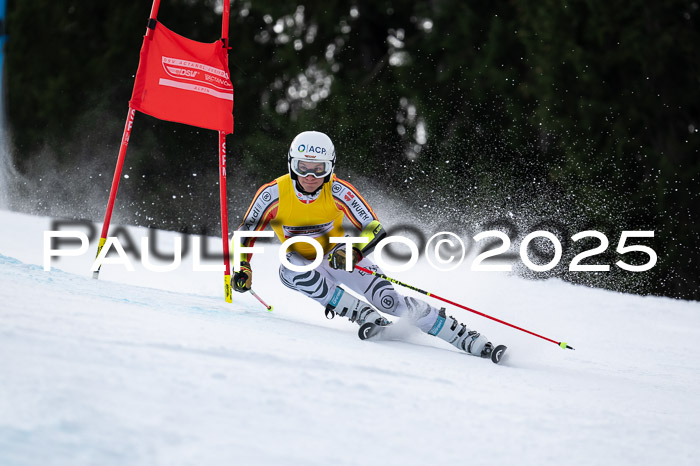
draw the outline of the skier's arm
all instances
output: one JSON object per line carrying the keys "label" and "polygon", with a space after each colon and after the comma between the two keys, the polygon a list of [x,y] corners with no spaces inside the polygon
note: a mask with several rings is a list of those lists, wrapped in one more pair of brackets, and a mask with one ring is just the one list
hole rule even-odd
{"label": "skier's arm", "polygon": [[[353,266],[372,252],[377,245],[386,235],[385,231],[374,212],[366,201],[350,183],[335,178],[332,190],[337,205],[346,215],[349,220],[361,231],[360,236],[368,238],[368,242],[354,244],[352,250],[352,262]],[[334,249],[329,258],[331,267],[341,269],[345,267],[347,253],[343,244]]]}
{"label": "skier's arm", "polygon": [[[259,188],[237,231],[260,231],[264,229],[271,220],[275,218],[279,201],[279,192],[276,180]],[[252,270],[249,262],[252,256],[250,253],[241,253],[238,258],[234,258],[241,264],[241,270],[238,272],[234,272],[233,283],[235,291],[244,292],[250,289],[252,282]],[[241,246],[251,247],[255,244],[256,237],[246,237],[241,241]]]}
{"label": "skier's arm", "polygon": [[[276,180],[259,188],[250,205],[237,231],[261,231],[265,229],[269,222],[276,217],[279,200],[279,190]],[[257,238],[254,237],[244,237],[240,246],[252,246]],[[241,254],[239,259],[249,261],[252,254]]]}
{"label": "skier's arm", "polygon": [[371,222],[379,220],[376,215],[367,202],[359,193],[355,187],[346,181],[333,177],[332,193],[337,207],[344,212],[349,221],[359,230],[363,231]]}

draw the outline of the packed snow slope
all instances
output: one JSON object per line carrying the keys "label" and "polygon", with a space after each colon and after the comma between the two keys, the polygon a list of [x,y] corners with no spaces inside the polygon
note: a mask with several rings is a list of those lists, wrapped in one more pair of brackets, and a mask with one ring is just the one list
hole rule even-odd
{"label": "packed snow slope", "polygon": [[[470,272],[468,263],[450,273],[438,273],[422,262],[397,278],[549,337],[571,343],[573,352],[457,308],[447,311],[509,349],[509,357],[501,366],[461,353],[441,341],[423,334],[408,335],[407,341],[360,342],[355,325],[341,319],[326,320],[320,306],[282,286],[277,277],[277,246],[253,257],[254,289],[275,308],[269,313],[251,296],[235,294],[233,304],[224,303],[221,272],[193,272],[191,254],[178,269],[167,273],[149,272],[136,263],[134,273],[119,265],[104,265],[100,280],[92,280],[88,270],[96,250],[95,243],[82,257],[54,259],[50,273],[42,270],[43,234],[52,220],[0,211],[0,465],[269,465],[440,464],[497,465],[605,465],[698,464],[700,422],[700,304],[661,298],[632,296],[571,285],[558,280],[528,281],[500,273]],[[177,235],[160,231],[161,250]],[[134,239],[147,234],[145,229],[129,228]],[[220,243],[216,238],[207,238],[212,250]]]}

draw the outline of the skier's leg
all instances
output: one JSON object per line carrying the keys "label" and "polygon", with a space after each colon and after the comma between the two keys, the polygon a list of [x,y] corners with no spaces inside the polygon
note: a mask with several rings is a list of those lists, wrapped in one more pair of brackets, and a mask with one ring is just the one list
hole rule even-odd
{"label": "skier's leg", "polygon": [[[289,288],[299,292],[303,294],[325,306],[332,297],[332,292],[336,285],[336,281],[319,266],[312,270],[304,272],[297,272],[280,264],[279,272],[279,276],[282,283]],[[306,259],[302,256],[295,252],[287,252],[286,257],[287,261],[296,266],[306,266],[312,262]]]}
{"label": "skier's leg", "polygon": [[[469,329],[451,316],[446,316],[444,309],[438,309],[421,300],[400,295],[389,281],[361,271],[357,270],[343,278],[343,283],[351,289],[364,295],[368,301],[380,311],[391,315],[409,319],[414,325],[424,332],[437,337],[470,354],[485,357],[489,356],[492,347],[485,336],[474,330]],[[363,267],[378,273],[382,273],[378,266],[365,257],[360,263]],[[330,274],[337,276],[332,270]]]}
{"label": "skier's leg", "polygon": [[446,316],[444,308],[441,308],[433,325],[426,333],[436,336],[451,344],[459,349],[463,350],[473,355],[484,357],[489,357],[493,347],[486,337],[475,330],[471,330],[459,322],[451,316]]}
{"label": "skier's leg", "polygon": [[[388,322],[378,312],[365,302],[358,299],[338,285],[338,281],[330,273],[331,269],[327,265],[325,258],[321,265],[312,270],[304,272],[297,272],[281,265],[279,271],[280,279],[284,285],[309,297],[326,307],[326,316],[330,318],[337,314],[361,325],[367,322],[373,322],[385,326]],[[308,265],[311,261],[294,252],[289,252],[286,257],[291,264],[301,266]]]}

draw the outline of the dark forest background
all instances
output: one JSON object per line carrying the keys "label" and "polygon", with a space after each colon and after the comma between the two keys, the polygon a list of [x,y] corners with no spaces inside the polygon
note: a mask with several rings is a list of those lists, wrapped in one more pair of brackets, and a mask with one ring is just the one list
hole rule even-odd
{"label": "dark forest background", "polygon": [[[521,272],[534,278],[553,276],[621,291],[700,300],[700,206],[700,13],[697,1],[667,0],[510,1],[494,2],[451,0],[342,1],[313,0],[289,2],[232,2],[230,68],[235,90],[235,133],[228,138],[229,212],[234,229],[258,186],[285,172],[287,146],[296,133],[310,128],[328,133],[336,143],[340,175],[363,188],[384,190],[369,197],[375,207],[384,197],[401,199],[407,217],[450,231],[501,229],[519,237],[538,228],[554,232],[566,247],[561,265],[547,273]],[[45,214],[102,220],[151,1],[91,2],[65,0],[9,0],[7,18],[5,97],[16,177],[14,208]],[[213,132],[165,122],[137,114],[113,221],[191,232],[219,232],[216,137]],[[210,43],[220,38],[220,1],[162,0],[158,19],[177,33]],[[660,259],[652,271],[635,274],[612,265],[622,257],[615,252],[622,230],[654,230],[655,238],[635,242],[653,247]],[[568,263],[575,254],[598,245],[593,239],[573,243],[570,236],[586,229],[602,230],[611,241],[607,251],[585,263],[611,263],[611,273],[568,273]],[[625,254],[625,262],[645,263],[648,256]],[[547,258],[547,244],[535,245],[534,254]]]}

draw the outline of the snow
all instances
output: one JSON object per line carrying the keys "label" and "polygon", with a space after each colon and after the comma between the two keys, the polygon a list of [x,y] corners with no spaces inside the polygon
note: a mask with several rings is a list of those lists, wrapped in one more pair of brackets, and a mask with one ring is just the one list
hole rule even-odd
{"label": "snow", "polygon": [[[191,256],[176,270],[168,273],[149,272],[136,262],[134,273],[119,265],[104,265],[99,281],[90,278],[89,268],[97,246],[81,257],[54,259],[50,273],[43,270],[43,234],[52,220],[0,210],[0,465],[181,465],[250,464],[349,465],[353,464],[586,465],[698,464],[700,420],[700,358],[695,346],[700,337],[700,303],[629,295],[571,285],[558,280],[529,281],[501,273],[471,272],[467,263],[453,272],[437,273],[424,261],[396,278],[577,348],[574,352],[459,309],[449,307],[447,312],[509,348],[508,359],[500,366],[467,355],[428,335],[412,334],[404,341],[359,341],[356,326],[339,318],[327,321],[320,306],[282,286],[277,277],[277,246],[269,245],[253,258],[254,290],[275,308],[270,313],[251,296],[235,294],[233,304],[224,303],[221,272],[193,272]],[[159,232],[160,248],[172,243],[175,233]],[[127,228],[134,239],[146,235],[145,229]],[[221,242],[208,237],[212,250]]]}

